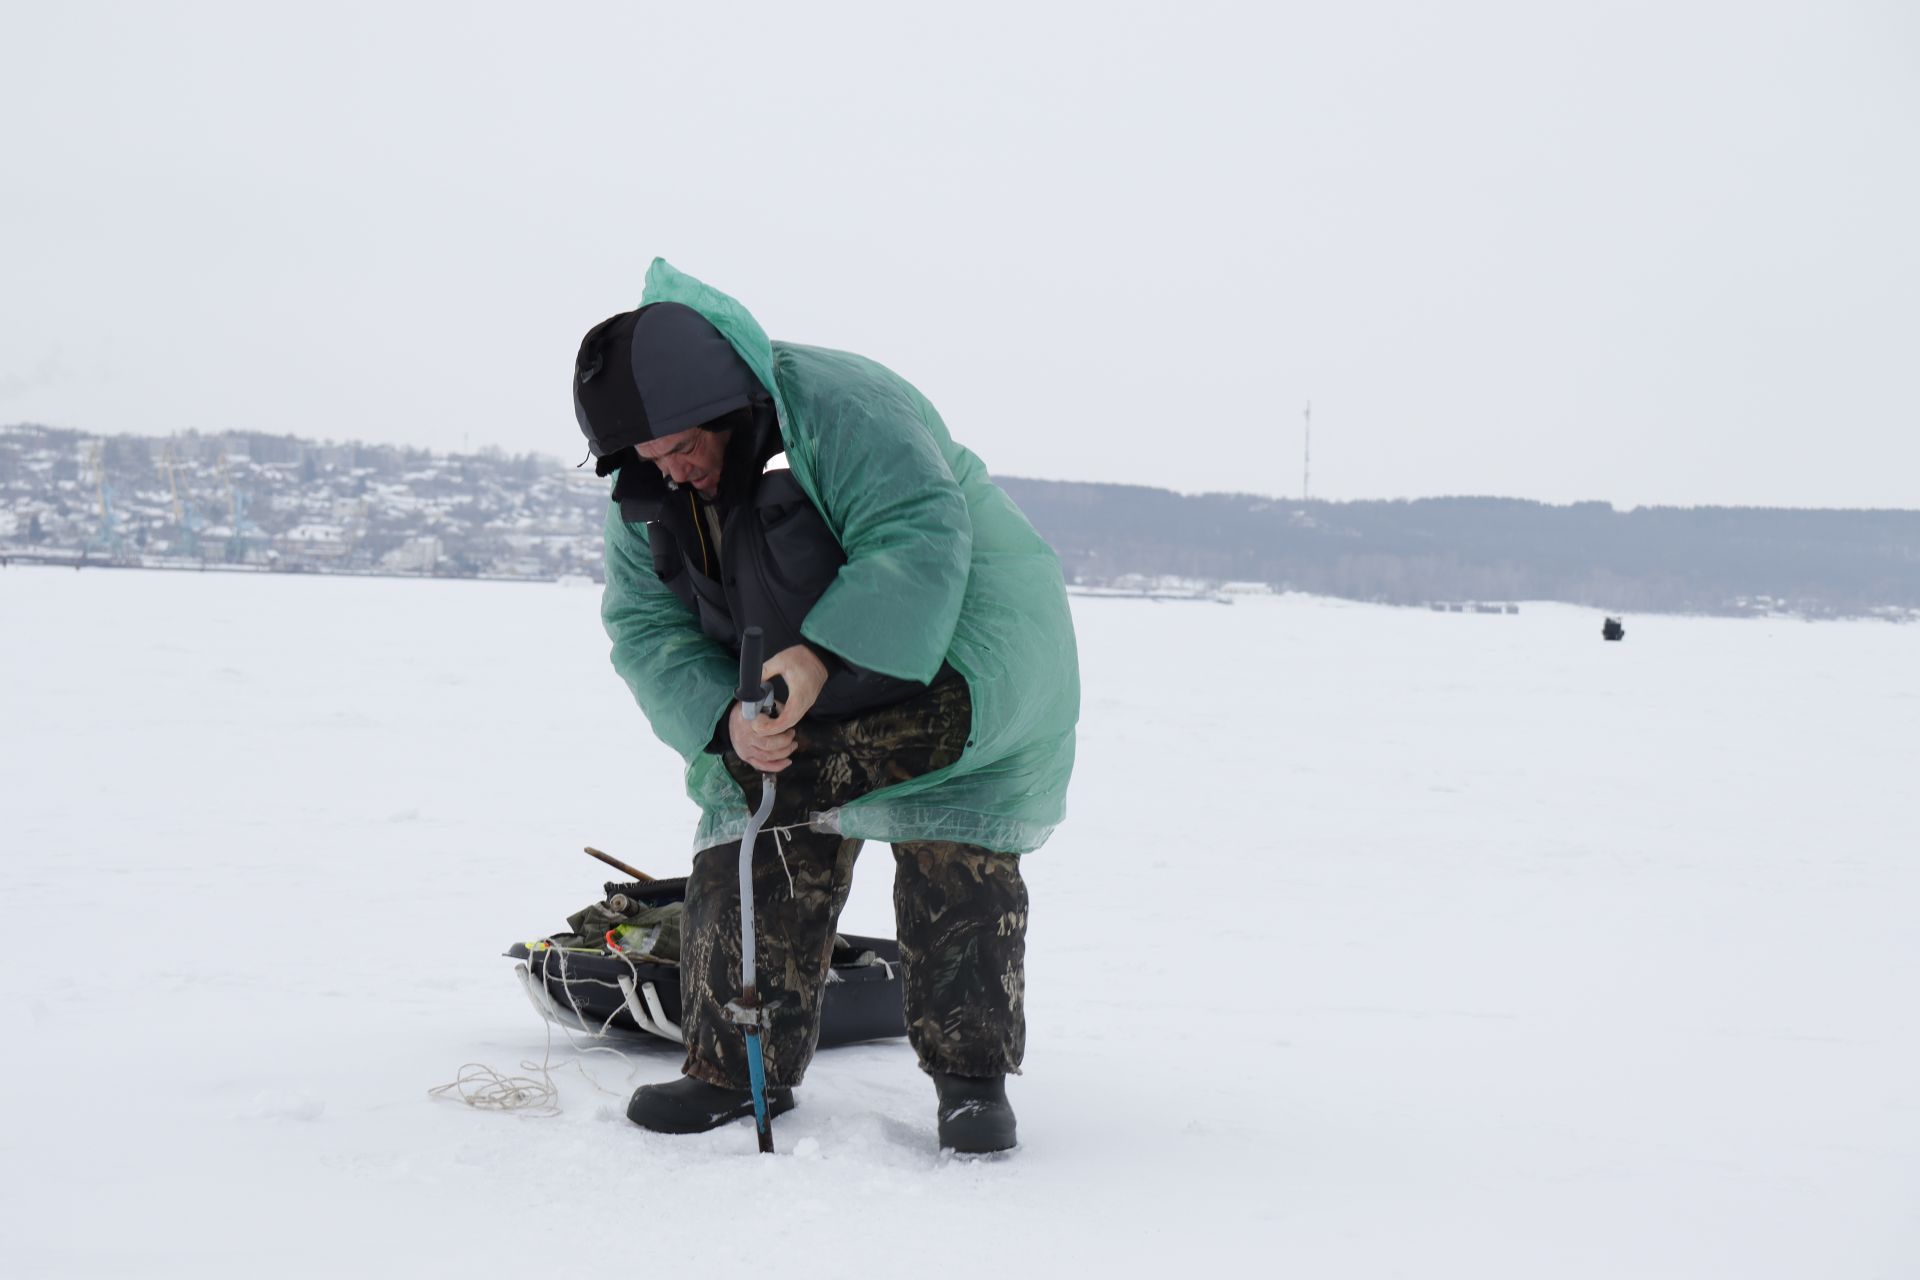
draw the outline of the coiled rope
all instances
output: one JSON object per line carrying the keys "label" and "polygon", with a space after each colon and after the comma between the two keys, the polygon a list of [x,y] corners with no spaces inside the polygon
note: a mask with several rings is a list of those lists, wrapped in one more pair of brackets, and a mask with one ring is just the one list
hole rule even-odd
{"label": "coiled rope", "polygon": [[[526,1075],[507,1075],[484,1063],[465,1063],[454,1080],[427,1090],[428,1097],[454,1099],[478,1110],[513,1113],[537,1117],[558,1116],[561,1112],[552,1061],[554,1020],[542,1017],[546,1035],[542,1061],[522,1061],[519,1069]],[[565,948],[551,947],[541,953],[539,978],[543,983],[547,980],[553,955],[559,955],[559,984],[583,1029],[588,1023],[571,991],[574,984],[583,983],[616,988],[619,984],[596,978],[570,976]],[[580,1043],[572,1029],[562,1026],[570,1047],[579,1053],[605,1053],[624,1059],[619,1050],[604,1044]],[[560,1071],[571,1065],[599,1092],[618,1097],[619,1093],[602,1085],[579,1059],[559,1066]],[[586,1033],[595,1039],[605,1039],[617,1008],[596,1030]],[[638,983],[638,970],[624,952],[615,951]],[[630,1069],[626,1085],[631,1086],[638,1071],[637,1063]]]}

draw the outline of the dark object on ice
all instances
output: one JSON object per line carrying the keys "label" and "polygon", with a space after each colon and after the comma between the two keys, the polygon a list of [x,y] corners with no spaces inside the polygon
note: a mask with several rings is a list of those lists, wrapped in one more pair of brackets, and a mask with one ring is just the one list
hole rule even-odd
{"label": "dark object on ice", "polygon": [[[514,944],[506,954],[517,961],[516,974],[541,1015],[563,1027],[592,1034],[608,1030],[681,1042],[682,998],[680,966],[640,954],[619,954],[602,945],[589,949],[585,938],[559,934],[549,940]],[[822,1048],[906,1035],[900,950],[896,940],[848,935],[835,938],[818,1042]],[[685,878],[604,885],[607,901],[623,896],[639,907],[660,907],[684,899]]]}
{"label": "dark object on ice", "polygon": [[[666,1134],[699,1134],[754,1114],[755,1106],[751,1091],[713,1085],[685,1075],[676,1081],[642,1086],[633,1093],[627,1112],[628,1119],[646,1130]],[[766,1105],[769,1116],[786,1113],[795,1106],[791,1088],[773,1087],[766,1091]]]}
{"label": "dark object on ice", "polygon": [[[516,960],[528,993],[543,1015],[570,1029],[597,1032],[604,1029],[633,1034],[647,1033],[681,1043],[682,996],[679,966],[548,947],[537,951],[517,942],[505,954]],[[818,1045],[823,1048],[906,1035],[898,943],[893,940],[846,935],[834,950],[832,975],[825,991]],[[629,1001],[622,978],[635,990]],[[635,1017],[636,1005],[645,1022]]]}
{"label": "dark object on ice", "polygon": [[1604,641],[1619,641],[1623,639],[1625,634],[1625,629],[1620,619],[1613,617],[1607,617],[1603,623],[1602,634]]}
{"label": "dark object on ice", "polygon": [[930,1071],[938,1096],[938,1133],[940,1147],[962,1154],[984,1154],[1008,1150],[1016,1145],[1016,1118],[1005,1094],[1005,1075],[983,1078],[965,1077]]}

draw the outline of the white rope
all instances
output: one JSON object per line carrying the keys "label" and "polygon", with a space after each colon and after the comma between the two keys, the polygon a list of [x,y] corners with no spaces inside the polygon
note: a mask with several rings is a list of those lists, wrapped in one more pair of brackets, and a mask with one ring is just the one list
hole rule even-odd
{"label": "white rope", "polygon": [[[465,1063],[453,1081],[428,1089],[431,1098],[453,1098],[478,1110],[516,1113],[547,1118],[561,1114],[551,1060],[555,1021],[543,1017],[545,1044],[542,1062],[523,1061],[519,1068],[528,1075],[508,1076],[485,1064]],[[539,980],[545,985],[550,961],[556,950],[560,955],[560,984],[583,1030],[588,1024],[572,994],[572,984],[583,983],[618,988],[618,984],[600,979],[569,976],[565,948],[550,947],[542,953]],[[605,1053],[624,1058],[618,1049],[605,1045],[583,1044],[575,1039],[573,1030],[562,1025],[570,1045],[577,1053]],[[599,1092],[618,1097],[618,1091],[604,1088],[580,1060],[560,1065],[573,1067]],[[618,1008],[589,1036],[606,1039],[611,1021],[620,1012]],[[637,970],[624,952],[617,952],[638,981]],[[638,1064],[632,1064],[626,1083],[630,1086],[638,1072]]]}
{"label": "white rope", "polygon": [[542,1063],[522,1062],[521,1069],[539,1076],[505,1076],[486,1064],[470,1063],[463,1065],[454,1081],[427,1090],[430,1098],[452,1097],[478,1110],[522,1113],[537,1116],[555,1116],[559,1114],[558,1091],[551,1074],[552,1022],[544,1020],[546,1027],[546,1042]]}
{"label": "white rope", "polygon": [[[577,983],[587,983],[618,989],[618,984],[595,978],[574,978],[569,975],[566,948],[550,947],[542,955],[540,979],[545,984],[551,956],[557,951],[560,957],[560,983],[575,1016],[584,1031],[588,1024],[573,995],[572,986]],[[562,1025],[562,1029],[568,1039],[570,1047],[580,1054],[599,1052],[622,1057],[618,1050],[606,1045],[583,1044],[575,1039],[573,1030]],[[616,1091],[606,1089],[577,1061],[572,1064],[600,1092],[612,1094]],[[586,1033],[600,1039],[607,1038],[607,1027],[618,1012],[617,1008],[596,1032]],[[548,1034],[550,1040],[552,1023],[548,1022]],[[630,1071],[629,1084],[633,1077]]]}
{"label": "white rope", "polygon": [[792,828],[773,828],[772,832],[774,846],[788,881],[790,898],[796,896],[795,884],[785,853],[782,840],[782,832]]}

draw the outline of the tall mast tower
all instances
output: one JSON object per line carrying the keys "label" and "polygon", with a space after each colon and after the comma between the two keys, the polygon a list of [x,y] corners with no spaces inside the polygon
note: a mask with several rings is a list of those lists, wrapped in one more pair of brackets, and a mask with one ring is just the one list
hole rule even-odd
{"label": "tall mast tower", "polygon": [[1303,465],[1303,503],[1310,500],[1311,424],[1311,401],[1307,400],[1304,413],[1305,428]]}

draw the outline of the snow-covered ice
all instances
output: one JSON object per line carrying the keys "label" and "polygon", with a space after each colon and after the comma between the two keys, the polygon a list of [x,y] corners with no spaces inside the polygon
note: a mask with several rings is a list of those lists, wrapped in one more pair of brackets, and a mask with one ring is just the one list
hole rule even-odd
{"label": "snow-covered ice", "polygon": [[[691,819],[677,771],[607,664],[594,590],[539,585],[14,569],[0,571],[0,888],[10,960],[0,973],[5,1119],[0,1122],[0,1275],[56,1275],[1010,1275],[1262,1274],[1319,1277],[1904,1277],[1920,1274],[1920,934],[1914,808],[1920,739],[1920,627],[1633,617],[1625,644],[1602,644],[1597,611],[1529,604],[1518,617],[1434,614],[1288,596],[1220,605],[1077,599],[1085,688],[1082,747],[1067,826],[1031,860],[1028,1072],[1012,1085],[1024,1144],[1011,1160],[967,1164],[937,1157],[930,1090],[902,1042],[824,1052],[765,1159],[746,1127],[672,1140],[625,1123],[624,1094],[678,1069],[671,1045],[583,1057],[555,1044],[558,1117],[487,1115],[426,1095],[473,1060],[510,1072],[542,1057],[547,1034],[513,981],[503,946],[559,928],[605,877],[578,849],[592,843],[662,875],[684,870]],[[887,857],[869,853],[844,924],[891,934]]]}

